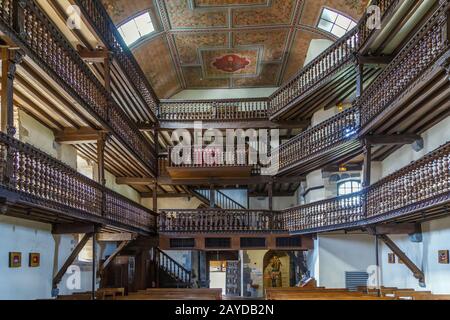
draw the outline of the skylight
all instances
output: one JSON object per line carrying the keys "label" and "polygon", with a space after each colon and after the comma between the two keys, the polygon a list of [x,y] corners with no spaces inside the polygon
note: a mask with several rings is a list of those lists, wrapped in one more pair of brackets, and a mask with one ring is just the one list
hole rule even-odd
{"label": "skylight", "polygon": [[118,30],[127,45],[130,46],[142,38],[154,32],[154,28],[149,12],[147,12],[134,18],[129,21],[118,27]]}
{"label": "skylight", "polygon": [[336,12],[326,8],[324,8],[322,12],[321,17],[318,24],[318,28],[331,33],[339,38],[345,35],[349,30],[353,29],[356,25],[355,21],[352,20]]}

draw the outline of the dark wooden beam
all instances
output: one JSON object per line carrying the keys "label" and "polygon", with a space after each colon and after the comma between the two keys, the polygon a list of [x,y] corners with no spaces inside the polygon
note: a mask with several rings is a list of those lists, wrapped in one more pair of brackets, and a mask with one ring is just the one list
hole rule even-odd
{"label": "dark wooden beam", "polygon": [[410,144],[414,143],[414,142],[422,139],[420,135],[414,134],[399,134],[397,135],[375,135],[367,136],[365,137],[366,141],[372,145],[399,145]]}
{"label": "dark wooden beam", "polygon": [[172,178],[166,176],[158,177],[158,185],[176,185],[197,186],[201,185],[208,186],[211,184],[218,186],[235,185],[245,186],[246,185],[255,185],[266,184],[270,182],[279,183],[298,183],[305,180],[304,176],[275,177],[271,176],[252,176],[245,178],[216,178],[194,179],[179,179],[173,180]]}
{"label": "dark wooden beam", "polygon": [[131,241],[127,240],[123,241],[122,241],[112,254],[108,257],[104,263],[99,267],[98,274],[101,276],[104,272],[106,269],[115,258]]}
{"label": "dark wooden beam", "polygon": [[128,177],[127,177],[117,177],[116,179],[116,183],[119,185],[142,185],[146,186],[150,185],[154,183],[155,179],[151,178]]}
{"label": "dark wooden beam", "polygon": [[130,241],[135,240],[138,236],[137,234],[133,233],[98,233],[96,237],[97,241],[102,242],[113,242],[126,241]]}
{"label": "dark wooden beam", "polygon": [[[157,198],[189,198],[194,197],[190,194],[182,192],[184,193],[181,193],[170,192],[168,193],[159,193],[157,194]],[[153,200],[153,192],[141,192],[140,194],[141,198],[152,198]]]}
{"label": "dark wooden beam", "polygon": [[79,223],[69,223],[65,224],[54,224],[52,227],[52,234],[60,235],[67,234],[82,234],[93,233],[95,230],[95,225],[91,224]]}
{"label": "dark wooden beam", "polygon": [[381,235],[379,235],[379,239],[383,240],[383,241],[393,253],[397,255],[401,260],[412,272],[415,278],[419,280],[420,285],[425,285],[425,276],[422,270],[419,269],[415,264],[395,243],[388,235],[384,234]]}
{"label": "dark wooden beam", "polygon": [[95,233],[86,233],[82,239],[76,246],[61,268],[58,272],[54,277],[52,282],[53,288],[54,289],[56,289],[59,283],[66,272],[68,267],[70,266],[79,254],[84,247],[88,241],[94,234]]}
{"label": "dark wooden beam", "polygon": [[78,144],[93,143],[97,143],[99,139],[103,139],[102,138],[107,132],[100,130],[96,130],[88,127],[84,127],[79,129],[72,129],[68,128],[61,132],[57,133],[55,137],[55,141],[61,144],[68,144],[73,145]]}
{"label": "dark wooden beam", "polygon": [[363,187],[368,188],[371,184],[371,175],[372,155],[372,145],[367,140],[364,147],[364,151],[363,172]]}
{"label": "dark wooden beam", "polygon": [[394,234],[398,235],[401,234],[405,235],[406,234],[410,235],[411,234],[419,233],[421,232],[421,228],[420,224],[412,223],[392,223],[388,224],[382,224],[375,226],[375,231],[377,235],[381,235],[386,234],[384,235]]}
{"label": "dark wooden beam", "polygon": [[[241,120],[243,121],[234,120],[232,121],[223,121],[219,122],[203,121],[202,124],[204,130],[211,129],[220,129],[222,130],[231,129],[303,129],[308,127],[310,124],[310,120],[287,121],[279,121],[275,122],[267,120]],[[194,121],[161,121],[159,126],[160,130],[167,130],[186,129],[192,131],[194,130]],[[142,131],[154,131],[154,126],[150,124],[141,124],[138,128]]]}
{"label": "dark wooden beam", "polygon": [[85,61],[89,63],[103,63],[106,61],[105,60],[109,59],[109,52],[103,49],[100,49],[90,50],[78,44],[77,49],[77,50],[81,58]]}
{"label": "dark wooden beam", "polygon": [[394,57],[390,55],[381,55],[377,56],[360,56],[358,57],[358,61],[360,64],[367,65],[387,65],[392,61]]}

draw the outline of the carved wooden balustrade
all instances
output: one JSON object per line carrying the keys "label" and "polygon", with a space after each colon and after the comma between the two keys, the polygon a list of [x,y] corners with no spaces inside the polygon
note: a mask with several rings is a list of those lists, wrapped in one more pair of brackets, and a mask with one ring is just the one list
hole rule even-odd
{"label": "carved wooden balustrade", "polygon": [[294,164],[312,157],[322,151],[327,150],[340,144],[358,137],[360,126],[360,114],[357,108],[352,107],[321,123],[303,132],[280,146],[278,150],[279,163],[280,171]]}
{"label": "carved wooden balustrade", "polygon": [[155,231],[156,223],[155,213],[117,193],[103,187],[94,181],[84,176],[65,164],[51,157],[45,153],[28,144],[23,143],[5,134],[0,132],[0,192],[14,192],[22,202],[32,206],[37,205],[56,211],[61,215],[67,214],[76,216],[88,221],[108,223],[125,228],[129,227],[147,233]]}
{"label": "carved wooden balustrade", "polygon": [[158,102],[158,99],[143,72],[128,47],[123,40],[114,24],[101,2],[97,0],[75,0],[75,2],[80,8],[85,17],[89,19],[93,27],[104,43],[112,53],[114,58],[119,64],[122,69],[129,80],[129,85],[134,85],[140,95],[154,115],[156,115]]}
{"label": "carved wooden balustrade", "polygon": [[386,215],[388,213],[400,210],[405,214],[423,206],[439,202],[441,196],[446,196],[448,201],[450,189],[450,142],[411,164],[388,176],[369,187],[367,194],[367,217],[369,218]]}
{"label": "carved wooden balustrade", "polygon": [[[371,19],[372,12],[367,12],[362,18],[358,24],[358,33],[359,41],[361,46],[365,44],[370,37],[377,29],[368,27],[368,20]],[[372,0],[370,5],[374,5],[378,7],[380,11],[381,17],[381,21],[384,21],[386,16],[390,14],[397,6],[400,2],[400,0]]]}
{"label": "carved wooden balustrade", "polygon": [[219,120],[223,121],[244,120],[259,120],[268,119],[268,99],[232,99],[230,100],[193,100],[189,101],[183,100],[162,100],[160,106],[159,119],[165,121],[212,121]]}
{"label": "carved wooden balustrade", "polygon": [[282,109],[286,108],[293,103],[309,90],[320,84],[324,79],[337,72],[354,60],[354,54],[358,49],[359,45],[358,32],[358,28],[356,27],[345,35],[345,36],[338,40],[332,45],[308,64],[295,76],[284,85],[274,92],[270,98],[270,115],[272,116]]}
{"label": "carved wooden balustrade", "polygon": [[397,99],[407,92],[411,85],[421,77],[437,60],[444,53],[450,49],[450,45],[447,39],[447,23],[446,10],[448,10],[449,0],[443,0],[440,7],[420,30],[415,35],[395,58],[370,86],[364,91],[362,96],[355,103],[356,107],[360,108],[361,116],[361,124],[363,127],[367,125],[384,111]]}
{"label": "carved wooden balustrade", "polygon": [[235,146],[228,147],[198,146],[177,146],[175,147],[170,147],[168,155],[169,158],[168,167],[212,167],[235,166],[249,166],[249,152],[244,148],[239,148]]}
{"label": "carved wooden balustrade", "polygon": [[10,37],[46,72],[65,89],[87,110],[103,124],[111,129],[116,138],[151,170],[155,170],[156,161],[154,152],[137,127],[127,116],[121,108],[115,104],[105,89],[58,28],[54,25],[33,0],[22,2],[11,0],[0,0],[0,29]]}
{"label": "carved wooden balustrade", "polygon": [[391,175],[384,178],[361,192],[320,201],[280,211],[231,210],[213,209],[189,210],[164,210],[159,221],[159,232],[229,232],[252,231],[284,231],[294,234],[320,232],[365,226],[378,222],[387,221],[410,214],[416,214],[427,208],[435,208],[441,206],[445,209],[450,201],[450,142]]}
{"label": "carved wooden balustrade", "polygon": [[280,213],[283,218],[283,224],[289,232],[299,232],[314,229],[326,229],[331,227],[331,229],[344,225],[351,225],[360,222],[364,219],[364,214],[363,210],[361,193],[348,195],[339,197],[311,203],[309,204],[288,209]]}
{"label": "carved wooden balustrade", "polygon": [[283,230],[281,216],[265,210],[234,210],[212,209],[199,209],[197,210],[161,210],[159,217],[159,231],[162,233],[179,233],[216,232],[270,232]]}

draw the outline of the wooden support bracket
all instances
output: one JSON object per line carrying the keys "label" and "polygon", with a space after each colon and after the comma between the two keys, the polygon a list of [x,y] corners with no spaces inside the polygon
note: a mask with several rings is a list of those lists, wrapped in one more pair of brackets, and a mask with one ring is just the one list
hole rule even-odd
{"label": "wooden support bracket", "polygon": [[388,247],[392,252],[398,256],[401,260],[412,272],[415,278],[419,280],[419,282],[420,286],[424,287],[425,285],[425,276],[422,270],[418,267],[416,265],[395,243],[388,235],[384,234],[380,235],[379,236],[379,237]]}
{"label": "wooden support bracket", "polygon": [[86,233],[82,239],[77,245],[74,249],[61,268],[58,272],[54,277],[52,283],[53,289],[56,289],[58,284],[62,279],[68,268],[73,262],[79,254],[84,247],[88,241],[94,234],[93,232],[91,233]]}
{"label": "wooden support bracket", "polygon": [[122,241],[116,249],[100,267],[99,266],[98,275],[100,276],[103,274],[106,269],[118,254],[132,241],[126,240],[126,241]]}

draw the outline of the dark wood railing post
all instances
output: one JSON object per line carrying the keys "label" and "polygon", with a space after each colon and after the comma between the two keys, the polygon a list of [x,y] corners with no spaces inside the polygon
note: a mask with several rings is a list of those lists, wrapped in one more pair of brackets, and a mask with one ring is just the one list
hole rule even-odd
{"label": "dark wood railing post", "polygon": [[362,216],[367,217],[368,208],[366,207],[368,206],[367,199],[367,194],[371,184],[371,176],[372,154],[372,146],[368,140],[366,138],[364,148],[363,177],[363,181],[362,185],[363,187],[363,191],[361,196],[362,206]]}
{"label": "dark wood railing post", "polygon": [[364,78],[363,73],[364,75],[364,65],[359,61],[358,56],[357,54],[356,56],[355,62],[356,80],[356,98],[359,98],[362,94],[363,90]]}
{"label": "dark wood railing post", "polygon": [[[447,10],[444,11],[441,17],[442,25],[442,37],[446,47],[448,47],[450,43],[450,7],[447,7]],[[450,82],[450,56],[447,55],[446,60],[445,58],[441,65],[445,70],[449,80]],[[441,1],[445,3],[445,0]]]}
{"label": "dark wood railing post", "polygon": [[26,1],[24,0],[14,0],[12,4],[12,26],[14,31],[20,35],[23,35],[24,31],[25,23],[25,9]]}
{"label": "dark wood railing post", "polygon": [[215,208],[216,204],[216,195],[215,188],[213,184],[211,184],[210,187],[210,208]]}

